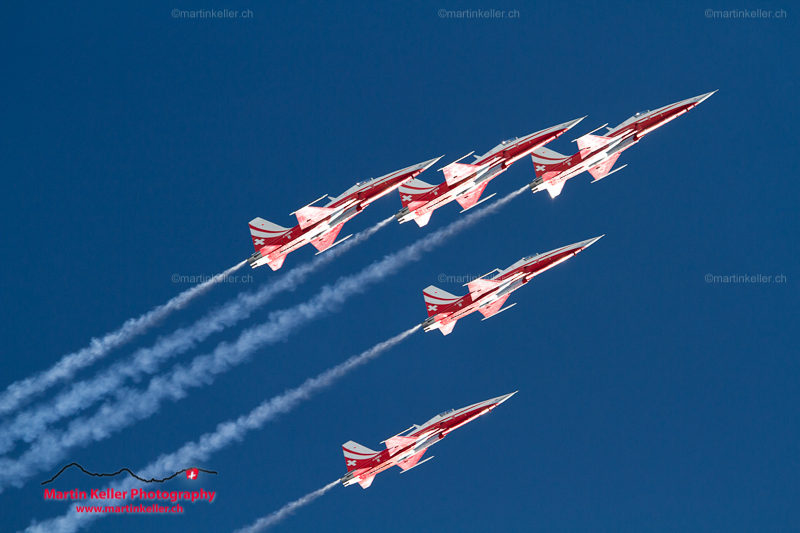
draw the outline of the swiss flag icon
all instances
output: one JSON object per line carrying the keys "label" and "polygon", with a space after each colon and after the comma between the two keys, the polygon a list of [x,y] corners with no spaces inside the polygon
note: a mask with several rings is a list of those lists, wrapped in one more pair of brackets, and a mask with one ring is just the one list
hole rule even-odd
{"label": "swiss flag icon", "polygon": [[198,475],[198,469],[196,468],[190,468],[186,470],[186,475],[188,480],[193,480],[197,479]]}

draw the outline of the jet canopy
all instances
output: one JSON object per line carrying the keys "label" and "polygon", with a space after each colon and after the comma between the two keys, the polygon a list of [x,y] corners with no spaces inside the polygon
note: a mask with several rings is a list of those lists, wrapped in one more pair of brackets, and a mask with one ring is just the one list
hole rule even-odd
{"label": "jet canopy", "polygon": [[437,416],[442,417],[443,417],[455,411],[455,409],[450,409],[446,411],[441,413]]}

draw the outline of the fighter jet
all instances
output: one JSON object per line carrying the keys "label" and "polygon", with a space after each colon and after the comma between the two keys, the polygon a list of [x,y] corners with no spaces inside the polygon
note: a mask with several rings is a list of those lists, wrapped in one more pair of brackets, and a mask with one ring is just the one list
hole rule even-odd
{"label": "fighter jet", "polygon": [[504,270],[496,269],[466,284],[469,290],[467,295],[460,297],[451,294],[432,285],[422,291],[429,318],[421,324],[425,332],[437,329],[444,335],[451,333],[457,320],[477,311],[483,315],[485,320],[512,307],[517,304],[502,308],[511,293],[529,282],[532,278],[572,257],[593,244],[604,235],[556,249],[546,253],[522,258]]}
{"label": "fighter jet", "polygon": [[[345,222],[351,219],[372,202],[396,189],[403,183],[415,177],[428,168],[442,157],[439,157],[383,176],[358,183],[337,197],[323,196],[290,214],[297,217],[299,224],[290,229],[282,227],[261,218],[254,218],[249,225],[255,253],[247,260],[252,268],[268,264],[274,271],[282,266],[287,255],[310,242],[321,253],[345,241],[350,235],[334,243]],[[327,197],[330,201],[323,207],[316,207],[312,205]]]}
{"label": "fighter jet", "polygon": [[509,168],[513,163],[529,154],[535,149],[555,139],[582,120],[582,118],[568,122],[516,139],[504,141],[482,156],[473,156],[476,160],[471,164],[459,163],[465,158],[473,154],[473,152],[440,169],[444,174],[445,182],[435,186],[417,179],[411,180],[401,186],[399,190],[403,207],[395,216],[401,224],[413,220],[421,227],[427,225],[433,211],[454,200],[460,204],[464,212],[491,198],[493,194],[479,201],[481,195],[489,182]]}
{"label": "fighter jet", "polygon": [[[614,128],[607,128],[607,124],[573,141],[577,143],[579,151],[571,157],[565,156],[543,147],[535,149],[531,155],[533,161],[536,179],[529,185],[534,193],[546,189],[552,198],[558,196],[567,180],[587,170],[593,177],[595,182],[623,169],[627,164],[610,171],[623,151],[639,141],[646,134],[687,112],[717,92],[713,91],[696,97],[685,100],[651,111],[644,111],[638,113]],[[591,134],[605,127],[609,131],[603,136]]]}
{"label": "fighter jet", "polygon": [[415,425],[383,442],[387,446],[385,450],[378,452],[369,449],[350,440],[342,446],[348,472],[341,480],[345,487],[358,482],[365,490],[372,484],[375,475],[396,465],[405,472],[433,458],[433,455],[420,462],[427,448],[444,438],[449,433],[484,414],[489,412],[515,394],[514,392],[457,410],[452,409],[435,416],[423,425]]}

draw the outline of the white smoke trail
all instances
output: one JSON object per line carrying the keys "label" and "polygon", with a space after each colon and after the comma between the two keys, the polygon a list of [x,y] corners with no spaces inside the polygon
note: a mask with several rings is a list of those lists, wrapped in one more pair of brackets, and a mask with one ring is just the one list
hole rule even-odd
{"label": "white smoke trail", "polygon": [[[242,441],[250,431],[258,430],[266,423],[275,419],[278,415],[289,412],[305,400],[309,399],[314,393],[332,385],[339,379],[355,368],[368,362],[399,343],[418,330],[420,326],[416,326],[371,348],[316,376],[307,380],[299,386],[263,402],[249,413],[233,420],[218,424],[215,431],[203,435],[196,441],[187,443],[175,452],[159,457],[156,461],[137,471],[138,475],[148,478],[165,476],[191,465],[199,464],[208,460],[212,454],[221,450],[233,443]],[[100,514],[77,513],[74,509],[75,505],[63,516],[41,522],[33,522],[26,532],[53,532],[72,533],[104,515]],[[136,486],[136,481],[130,477],[111,485],[117,490],[128,490]],[[112,501],[105,501],[104,505],[123,505]]]}
{"label": "white smoke trail", "polygon": [[0,415],[8,413],[18,408],[32,397],[40,394],[58,383],[72,378],[78,370],[90,365],[104,357],[112,350],[125,344],[155,325],[171,313],[184,307],[193,299],[201,295],[244,265],[246,260],[220,274],[179,294],[167,302],[136,318],[129,319],[118,329],[100,338],[94,338],[88,347],[64,356],[50,369],[11,384],[0,396]]}
{"label": "white smoke trail", "polygon": [[90,379],[76,382],[49,402],[19,413],[13,421],[4,423],[0,429],[0,455],[12,451],[17,440],[32,442],[52,424],[90,407],[96,402],[118,391],[127,379],[137,380],[144,374],[154,374],[163,361],[192,349],[211,335],[248,318],[253,311],[265,305],[278,294],[295,289],[312,274],[357,245],[365,241],[395,218],[389,217],[309,262],[294,268],[274,281],[266,284],[254,293],[242,293],[235,299],[208,314],[189,327],[181,328],[158,340],[154,347],[138,349],[128,361],[117,363]]}
{"label": "white smoke trail", "polygon": [[279,510],[259,519],[251,525],[237,530],[233,533],[257,533],[266,529],[280,522],[297,511],[301,507],[307,505],[326,493],[339,484],[339,479],[325,486],[296,500],[285,505]]}
{"label": "white smoke trail", "polygon": [[117,402],[104,405],[92,417],[74,419],[65,431],[52,431],[41,435],[38,440],[16,460],[0,458],[0,492],[10,485],[20,487],[30,476],[50,468],[63,459],[69,449],[107,438],[114,433],[156,413],[164,399],[176,400],[186,396],[189,388],[211,384],[215,376],[246,360],[260,348],[285,339],[292,333],[312,320],[335,310],[350,297],[364,291],[371,285],[395,273],[410,262],[420,260],[423,253],[432,250],[450,237],[471,226],[484,217],[494,212],[526,190],[526,186],[477,211],[470,214],[434,232],[401,250],[369,265],[359,273],[339,279],[333,286],[326,286],[309,301],[291,308],[271,313],[266,323],[245,330],[233,344],[222,343],[210,354],[196,357],[188,367],[178,365],[167,374],[153,378],[145,391],[122,389],[116,391]]}

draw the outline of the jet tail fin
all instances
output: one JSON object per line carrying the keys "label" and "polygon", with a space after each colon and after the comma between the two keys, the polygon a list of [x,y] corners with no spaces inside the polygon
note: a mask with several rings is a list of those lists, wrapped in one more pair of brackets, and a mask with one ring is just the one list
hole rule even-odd
{"label": "jet tail fin", "polygon": [[349,441],[342,446],[348,472],[362,468],[368,467],[371,460],[380,453],[359,444],[353,441]]}
{"label": "jet tail fin", "polygon": [[570,158],[544,147],[540,147],[533,151],[531,155],[534,167],[535,175],[545,181],[559,173],[556,169],[560,164]]}
{"label": "jet tail fin", "polygon": [[398,189],[403,207],[409,207],[410,211],[416,209],[419,205],[411,205],[417,203],[421,204],[420,198],[435,188],[435,186],[418,179],[414,178],[402,184]]}
{"label": "jet tail fin", "polygon": [[423,290],[424,299],[429,317],[436,315],[443,309],[453,304],[453,303],[460,298],[443,290],[432,285]]}
{"label": "jet tail fin", "polygon": [[249,226],[252,240],[254,245],[255,251],[260,251],[264,256],[279,246],[278,242],[283,235],[290,231],[290,230],[268,221],[259,217],[250,221]]}

